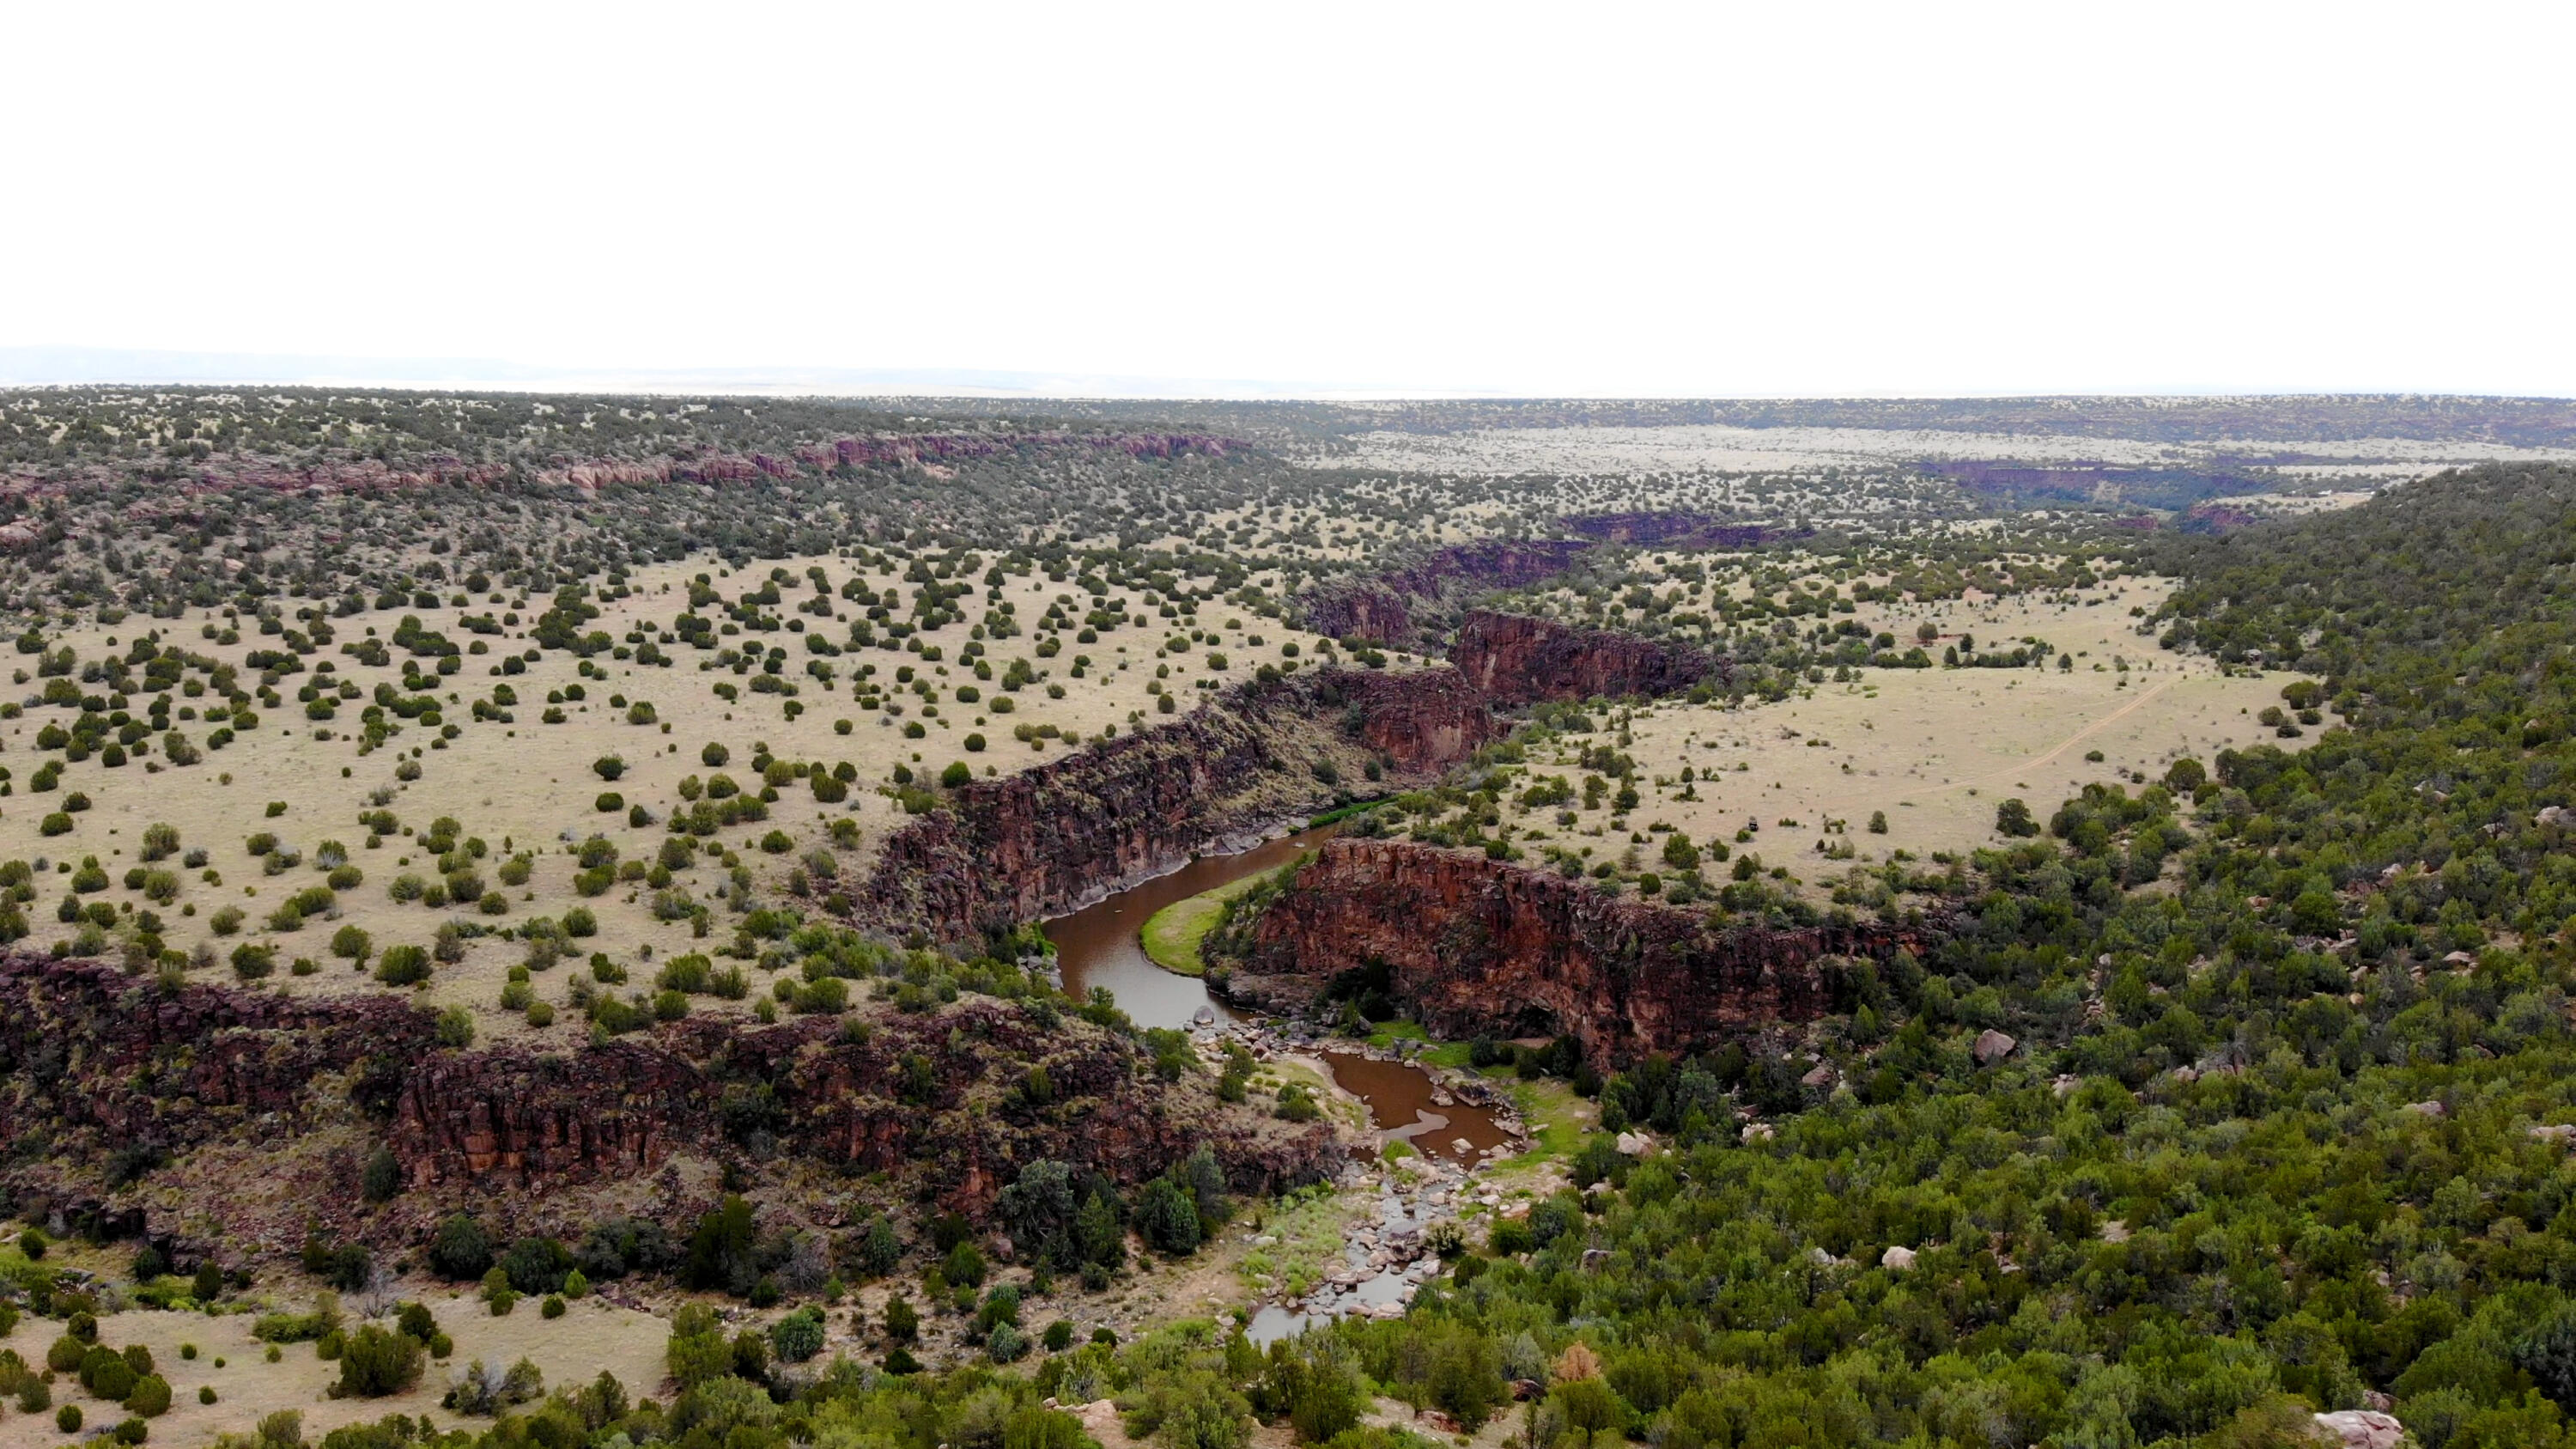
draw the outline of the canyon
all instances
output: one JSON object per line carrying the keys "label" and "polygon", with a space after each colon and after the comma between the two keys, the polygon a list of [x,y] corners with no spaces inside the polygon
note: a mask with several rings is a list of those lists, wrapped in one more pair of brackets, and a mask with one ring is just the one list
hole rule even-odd
{"label": "canyon", "polygon": [[859,920],[890,933],[957,942],[1071,909],[1099,895],[1333,802],[1337,783],[1357,784],[1374,766],[1388,789],[1432,778],[1502,732],[1484,698],[1450,668],[1410,671],[1319,670],[1236,685],[1179,720],[1095,744],[1058,762],[951,790],[942,809],[926,813],[889,838],[853,905]]}

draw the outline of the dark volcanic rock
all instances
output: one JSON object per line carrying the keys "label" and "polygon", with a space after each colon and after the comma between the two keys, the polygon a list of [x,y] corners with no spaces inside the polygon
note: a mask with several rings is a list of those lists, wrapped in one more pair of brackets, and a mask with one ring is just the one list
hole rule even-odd
{"label": "dark volcanic rock", "polygon": [[499,1178],[519,1187],[588,1180],[611,1174],[643,1175],[659,1167],[679,1145],[703,1136],[709,1119],[709,1083],[697,1067],[650,1044],[620,1041],[564,1055],[507,1047],[477,1053],[433,1053],[406,1076],[388,1138],[414,1187]]}
{"label": "dark volcanic rock", "polygon": [[1084,901],[1331,800],[1318,772],[1355,780],[1372,757],[1383,755],[1403,777],[1430,773],[1464,758],[1499,732],[1482,698],[1451,670],[1405,672],[1326,670],[1237,687],[1173,723],[1091,745],[1050,765],[951,791],[947,808],[924,815],[888,840],[874,872],[858,894],[856,912],[876,926],[954,941],[1070,909]]}
{"label": "dark volcanic rock", "polygon": [[[497,1232],[578,1230],[602,1195],[681,1224],[705,1205],[674,1190],[676,1158],[806,1162],[893,1175],[908,1193],[979,1217],[1027,1161],[1056,1157],[1130,1186],[1160,1173],[1205,1142],[1237,1190],[1265,1194],[1326,1178],[1346,1157],[1330,1126],[1278,1124],[1253,1107],[1222,1104],[1205,1078],[1159,1083],[1125,1033],[974,995],[940,1010],[885,1018],[854,1037],[835,1016],[759,1028],[703,1017],[596,1046],[568,1035],[558,1051],[520,1040],[468,1052],[436,1048],[433,1014],[391,994],[303,997],[222,985],[165,986],[94,961],[0,957],[0,1134],[47,1150],[0,1169],[0,1186],[18,1201],[76,1205],[85,1220],[176,1244],[178,1231],[243,1235],[288,1250],[312,1221],[349,1236],[409,1247],[444,1213],[468,1209]],[[392,1149],[408,1190],[379,1209],[357,1200],[356,1170],[377,1141]],[[142,1186],[122,1187],[106,1168],[138,1146],[152,1148]],[[1016,1090],[1032,1066],[1044,1066],[1053,1089],[1040,1104]],[[325,1155],[305,1154],[296,1139],[325,1128]],[[184,1179],[189,1193],[172,1206],[156,1187]],[[295,1221],[274,1218],[282,1187]],[[640,1205],[627,1190],[650,1181],[652,1192]]]}
{"label": "dark volcanic rock", "polygon": [[1373,575],[1348,577],[1319,586],[1304,601],[1306,627],[1333,638],[1354,638],[1386,646],[1408,642],[1425,607],[1488,590],[1525,587],[1564,571],[1591,544],[1582,540],[1493,540],[1439,549],[1411,565]]}
{"label": "dark volcanic rock", "polygon": [[1698,649],[1617,630],[1579,628],[1536,617],[1477,611],[1463,622],[1451,658],[1470,686],[1496,700],[1511,703],[1670,695],[1687,689],[1715,673],[1723,681],[1728,668]]}
{"label": "dark volcanic rock", "polygon": [[1776,1023],[1812,1019],[1828,1009],[1831,957],[1876,956],[1928,946],[1934,930],[1873,924],[1776,929],[1755,925],[1713,925],[1707,913],[1612,895],[1589,884],[1424,844],[1344,837],[1329,841],[1257,921],[1248,957],[1227,982],[1231,995],[1278,1011],[1308,1006],[1335,973],[1381,960],[1390,968],[1393,994],[1414,1018],[1447,1039],[1573,1033],[1593,1059],[1628,1060],[1646,1052],[1681,1050]]}
{"label": "dark volcanic rock", "polygon": [[392,995],[320,1000],[191,983],[169,990],[153,977],[131,976],[104,962],[15,954],[0,958],[0,1140],[17,1141],[39,1133],[85,1137],[106,1148],[148,1145],[172,1150],[221,1136],[250,1120],[274,1116],[279,1127],[292,1128],[314,1077],[362,1068],[390,1071],[426,1050],[434,1034],[433,1014]]}
{"label": "dark volcanic rock", "polygon": [[[861,1171],[901,1172],[918,1163],[920,1194],[977,1216],[1028,1160],[1052,1156],[1129,1185],[1157,1175],[1205,1140],[1240,1191],[1272,1192],[1318,1179],[1335,1159],[1331,1133],[1269,1131],[1247,1112],[1209,1113],[1137,1073],[1136,1048],[1122,1037],[1076,1022],[1045,1029],[1017,1006],[971,1000],[941,1013],[882,1021],[860,1041],[845,1036],[836,1017],[747,1030],[713,1020],[693,1021],[650,1039],[629,1039],[563,1056],[511,1046],[482,1052],[435,1054],[406,1079],[388,1137],[415,1188],[532,1189],[645,1177],[682,1150],[712,1151],[766,1137],[771,1150]],[[1028,1063],[1045,1065],[1055,1100],[1032,1106],[1009,1093]],[[903,1096],[907,1060],[927,1061],[928,1095]]]}

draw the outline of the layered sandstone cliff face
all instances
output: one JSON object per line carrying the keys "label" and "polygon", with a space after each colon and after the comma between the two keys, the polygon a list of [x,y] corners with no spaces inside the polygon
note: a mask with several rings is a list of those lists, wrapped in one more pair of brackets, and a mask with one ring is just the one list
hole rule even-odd
{"label": "layered sandstone cliff face", "polygon": [[1282,1012],[1310,1006],[1338,972],[1382,962],[1388,968],[1391,992],[1411,1017],[1447,1039],[1572,1033],[1594,1060],[1625,1061],[1653,1051],[1681,1051],[1777,1023],[1810,1020],[1828,1010],[1830,958],[1884,955],[1930,945],[1927,931],[1869,923],[1792,929],[1715,924],[1708,911],[1665,906],[1611,894],[1585,883],[1422,843],[1344,837],[1327,842],[1257,920],[1247,960],[1230,975],[1228,990],[1238,999]]}
{"label": "layered sandstone cliff face", "polygon": [[1498,702],[1525,704],[1537,701],[1670,695],[1713,677],[1723,683],[1727,668],[1699,649],[1617,630],[1581,628],[1529,616],[1477,611],[1463,621],[1450,657],[1471,687]]}
{"label": "layered sandstone cliff face", "polygon": [[1451,669],[1404,672],[1324,670],[1238,686],[1175,722],[1095,744],[1049,765],[952,791],[946,809],[926,814],[888,840],[854,907],[859,918],[879,928],[955,941],[1064,911],[1281,821],[1311,812],[1335,798],[1326,778],[1357,785],[1372,760],[1394,765],[1390,786],[1435,775],[1500,733],[1486,703]]}
{"label": "layered sandstone cliff face", "polygon": [[1302,603],[1307,628],[1324,635],[1386,645],[1405,644],[1442,604],[1489,590],[1525,587],[1556,575],[1570,566],[1590,545],[1586,540],[1493,540],[1439,549],[1408,567],[1333,581],[1318,587]]}

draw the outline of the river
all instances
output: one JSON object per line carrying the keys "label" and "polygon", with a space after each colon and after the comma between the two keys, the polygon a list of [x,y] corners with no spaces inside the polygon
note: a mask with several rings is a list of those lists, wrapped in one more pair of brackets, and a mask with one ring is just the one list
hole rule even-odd
{"label": "river", "polygon": [[[1202,980],[1163,970],[1143,950],[1140,930],[1155,911],[1195,895],[1281,866],[1328,840],[1337,827],[1328,825],[1291,834],[1233,854],[1198,857],[1178,869],[1109,896],[1088,907],[1045,923],[1044,930],[1056,947],[1063,990],[1078,1001],[1094,987],[1108,987],[1120,1007],[1141,1027],[1191,1028],[1205,1011],[1219,1027],[1242,1019],[1211,995]],[[1468,1104],[1438,1102],[1436,1085],[1422,1068],[1323,1048],[1317,1054],[1339,1086],[1367,1104],[1382,1141],[1404,1141],[1426,1154],[1464,1163],[1510,1138],[1492,1112]]]}
{"label": "river", "polygon": [[1201,980],[1162,970],[1144,953],[1140,929],[1155,912],[1192,896],[1282,866],[1331,837],[1337,827],[1326,825],[1268,841],[1240,853],[1197,857],[1176,870],[1111,895],[1094,905],[1044,923],[1045,932],[1056,947],[1064,992],[1079,1001],[1095,986],[1111,989],[1120,1007],[1141,1027],[1190,1028],[1202,1009],[1212,1010],[1216,1023],[1228,1024],[1240,1018],[1212,996]]}

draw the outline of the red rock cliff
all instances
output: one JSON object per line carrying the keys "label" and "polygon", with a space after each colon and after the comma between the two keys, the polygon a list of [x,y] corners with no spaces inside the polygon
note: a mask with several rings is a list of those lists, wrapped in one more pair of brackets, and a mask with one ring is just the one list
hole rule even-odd
{"label": "red rock cliff", "polygon": [[[890,1174],[911,1194],[979,1217],[1027,1161],[1055,1157],[1132,1186],[1208,1143],[1237,1190],[1264,1195],[1327,1177],[1346,1157],[1330,1126],[1289,1127],[1252,1107],[1220,1103],[1209,1081],[1157,1082],[1126,1035],[993,998],[969,996],[941,1010],[882,1019],[856,1038],[822,1016],[760,1029],[703,1017],[594,1047],[575,1034],[459,1052],[434,1047],[434,1015],[392,994],[302,998],[227,985],[165,986],[97,962],[0,956],[0,1141],[45,1144],[43,1154],[0,1164],[0,1187],[30,1200],[83,1204],[95,1219],[170,1242],[187,1233],[293,1247],[312,1220],[343,1234],[409,1247],[448,1211],[471,1210],[497,1231],[578,1231],[604,1201],[677,1221],[702,1208],[660,1173],[678,1160],[749,1159],[797,1159]],[[392,1149],[408,1190],[379,1209],[357,1197],[357,1169],[378,1142]],[[157,1149],[139,1185],[123,1186],[106,1169],[137,1146]],[[1033,1104],[1016,1087],[1042,1065],[1053,1091]],[[318,1153],[292,1143],[318,1131],[329,1146]],[[189,1183],[174,1206],[161,1183]]]}
{"label": "red rock cliff", "polygon": [[[1332,1132],[1280,1132],[1247,1110],[1222,1108],[1140,1076],[1136,1048],[1122,1037],[1069,1019],[1045,1028],[1019,1007],[971,999],[940,1013],[882,1021],[860,1041],[846,1037],[837,1018],[748,1030],[710,1019],[564,1056],[511,1048],[433,1055],[405,1079],[388,1138],[416,1191],[531,1190],[644,1177],[681,1152],[715,1152],[765,1133],[774,1151],[854,1169],[910,1175],[921,1194],[977,1216],[1028,1160],[1052,1156],[1129,1185],[1158,1174],[1205,1140],[1239,1190],[1268,1193],[1318,1179],[1336,1160]],[[1031,1064],[1043,1065],[1054,1090],[1049,1104],[1029,1104],[1009,1090]],[[916,1057],[928,1062],[927,1092],[905,1092],[906,1063]]]}
{"label": "red rock cliff", "polygon": [[854,908],[861,918],[888,930],[919,930],[952,941],[1070,909],[1089,898],[1181,863],[1192,855],[1330,802],[1323,775],[1356,782],[1371,759],[1383,755],[1404,778],[1430,774],[1463,758],[1500,732],[1485,703],[1452,669],[1403,672],[1324,670],[1239,686],[1175,722],[1094,744],[1050,765],[951,791],[947,808],[923,816],[889,839]]}
{"label": "red rock cliff", "polygon": [[1472,687],[1500,702],[1674,695],[1715,674],[1722,681],[1727,667],[1700,650],[1617,630],[1579,628],[1536,617],[1478,611],[1463,621],[1450,657]]}
{"label": "red rock cliff", "polygon": [[1646,1052],[1680,1050],[1777,1022],[1811,1019],[1827,1010],[1827,959],[1928,946],[1931,932],[1874,924],[1787,929],[1713,924],[1710,914],[1611,895],[1582,882],[1425,844],[1344,837],[1327,842],[1256,923],[1250,958],[1228,983],[1236,997],[1284,1010],[1309,1004],[1335,973],[1375,961],[1387,963],[1395,996],[1435,1034],[1452,1039],[1572,1032],[1595,1059],[1625,1060]]}

